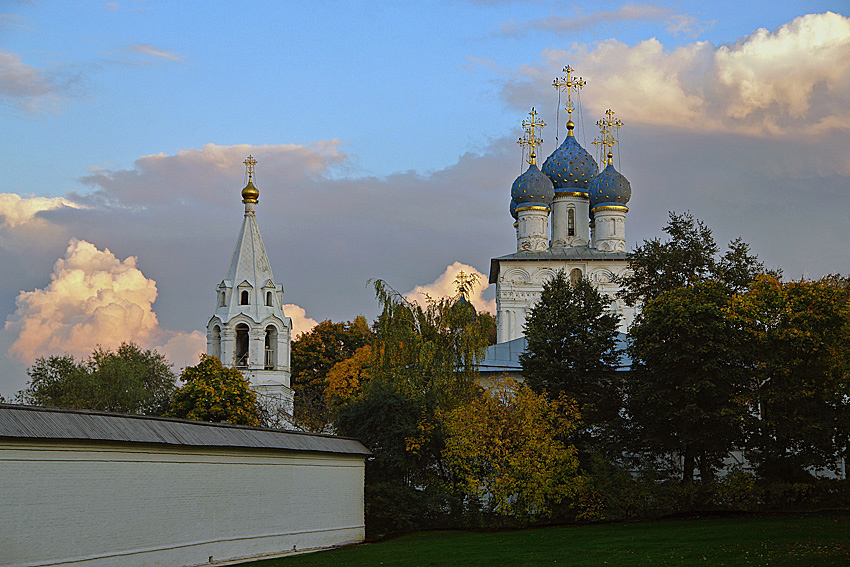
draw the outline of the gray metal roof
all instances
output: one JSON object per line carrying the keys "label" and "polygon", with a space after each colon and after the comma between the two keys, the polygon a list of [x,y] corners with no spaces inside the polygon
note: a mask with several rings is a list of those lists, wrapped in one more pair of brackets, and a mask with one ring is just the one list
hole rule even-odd
{"label": "gray metal roof", "polygon": [[499,262],[522,261],[578,261],[583,260],[606,261],[622,261],[628,259],[628,254],[624,252],[604,252],[590,247],[566,247],[564,248],[550,248],[537,252],[522,251],[492,259],[490,267],[489,283],[496,283],[498,276]]}
{"label": "gray metal roof", "polygon": [[185,420],[108,413],[83,410],[0,404],[0,438],[74,440],[137,443],[150,443],[185,446],[247,448],[350,454],[367,456],[372,454],[358,440],[327,435],[253,427]]}

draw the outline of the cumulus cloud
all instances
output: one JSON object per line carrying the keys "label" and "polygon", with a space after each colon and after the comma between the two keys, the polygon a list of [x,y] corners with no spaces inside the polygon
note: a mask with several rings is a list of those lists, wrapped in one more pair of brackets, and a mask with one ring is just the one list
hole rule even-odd
{"label": "cumulus cloud", "polygon": [[568,61],[589,81],[581,96],[595,117],[611,107],[626,121],[683,130],[736,132],[749,135],[774,136],[791,134],[814,136],[833,129],[850,130],[850,18],[831,12],[801,16],[773,31],[761,29],[731,45],[717,47],[707,42],[694,42],[669,50],[656,37],[630,45],[611,38],[592,45],[577,45],[568,50],[547,50],[542,53],[543,65],[519,68],[520,79],[512,78],[505,88],[505,97],[514,103],[523,98],[526,107],[531,89],[540,97],[551,91],[551,81]]}
{"label": "cumulus cloud", "polygon": [[317,325],[317,321],[309,317],[307,317],[305,309],[295,304],[285,304],[282,306],[286,316],[290,317],[292,321],[292,339],[296,338],[301,334],[309,331]]}
{"label": "cumulus cloud", "polygon": [[533,31],[546,31],[561,34],[567,34],[583,31],[591,30],[605,24],[617,22],[644,21],[662,22],[666,24],[668,32],[675,35],[682,34],[695,36],[711,27],[714,22],[703,22],[693,16],[675,13],[669,8],[661,6],[628,4],[613,10],[603,10],[587,14],[579,13],[573,17],[565,17],[553,16],[518,23],[514,21],[500,25],[500,31],[503,35],[514,36]]}
{"label": "cumulus cloud", "polygon": [[156,348],[165,353],[176,366],[191,363],[205,344],[204,335],[199,331],[188,333],[161,330],[152,306],[157,296],[156,282],[144,276],[137,266],[136,257],[129,257],[122,261],[107,249],[101,250],[87,241],[71,240],[64,257],[55,263],[50,283],[44,288],[18,294],[17,311],[6,323],[6,329],[17,333],[17,338],[9,349],[9,354],[27,365],[40,356],[65,352],[78,356],[86,356],[97,346],[114,349],[123,342],[133,342],[145,348]]}
{"label": "cumulus cloud", "polygon": [[14,193],[0,193],[0,216],[2,220],[1,226],[9,228],[16,228],[26,224],[34,223],[39,224],[45,222],[37,215],[42,212],[59,209],[64,207],[79,208],[80,206],[72,201],[63,197],[48,198],[44,197],[23,197]]}
{"label": "cumulus cloud", "polygon": [[419,285],[405,295],[406,300],[422,303],[428,297],[434,298],[453,297],[457,295],[455,283],[458,274],[462,272],[467,275],[475,275],[478,279],[478,283],[468,298],[477,311],[485,311],[495,314],[496,310],[495,300],[485,300],[483,294],[489,286],[488,277],[472,266],[456,261],[452,264],[447,266],[445,271],[433,282],[425,285]]}
{"label": "cumulus cloud", "polygon": [[0,49],[0,97],[4,98],[15,106],[29,112],[35,112],[49,108],[53,108],[64,98],[61,94],[61,87],[53,80],[45,72],[23,62],[20,55]]}

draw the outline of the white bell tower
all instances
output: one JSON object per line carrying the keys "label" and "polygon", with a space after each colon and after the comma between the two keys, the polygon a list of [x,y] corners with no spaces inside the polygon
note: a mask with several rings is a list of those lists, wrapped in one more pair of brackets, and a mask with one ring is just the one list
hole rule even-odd
{"label": "white bell tower", "polygon": [[259,193],[253,182],[255,159],[249,155],[245,162],[248,180],[241,194],[245,208],[244,217],[227,275],[216,288],[216,308],[207,325],[207,354],[218,357],[224,365],[239,369],[250,382],[260,401],[273,418],[282,412],[292,416],[294,398],[290,383],[290,363],[291,319],[285,316],[282,306],[283,285],[276,282],[262,241],[255,214]]}

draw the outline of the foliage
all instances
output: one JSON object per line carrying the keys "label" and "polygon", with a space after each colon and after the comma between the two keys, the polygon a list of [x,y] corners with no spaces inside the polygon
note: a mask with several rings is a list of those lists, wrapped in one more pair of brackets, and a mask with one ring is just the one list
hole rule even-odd
{"label": "foliage", "polygon": [[17,400],[22,403],[45,406],[65,407],[134,414],[162,415],[167,409],[171,394],[175,387],[175,377],[165,357],[154,350],[144,350],[132,343],[123,343],[114,351],[97,347],[88,358],[78,361],[70,354],[39,357],[27,371],[31,379],[26,389],[18,393]]}
{"label": "foliage", "polygon": [[749,456],[758,464],[760,475],[770,479],[789,481],[806,481],[809,477],[803,468],[814,467],[835,470],[838,458],[846,454],[850,432],[850,382],[850,297],[845,280],[833,276],[817,281],[779,282],[775,277],[763,276],[756,281],[748,293],[741,296],[735,303],[735,312],[749,333],[753,350],[757,357],[755,397],[758,403],[758,418],[753,420]]}
{"label": "foliage", "polygon": [[351,357],[335,364],[328,373],[325,397],[331,416],[334,416],[338,408],[361,393],[363,386],[369,379],[371,368],[372,352],[370,344],[357,349]]}
{"label": "foliage", "polygon": [[704,281],[667,291],[646,303],[631,330],[629,349],[633,364],[626,383],[626,419],[621,440],[633,452],[644,452],[659,458],[672,454],[683,457],[682,479],[692,481],[697,461],[703,481],[710,478],[721,460],[744,439],[744,424],[748,413],[749,373],[747,344],[728,312],[730,298],[724,285],[712,281]]}
{"label": "foliage", "polygon": [[427,299],[425,306],[410,302],[380,279],[373,283],[382,311],[374,325],[373,360],[373,379],[390,382],[400,391],[413,398],[432,397],[440,408],[451,408],[471,398],[477,373],[477,364],[483,357],[490,335],[488,320],[477,315],[472,305],[461,295],[455,298]]}
{"label": "foliage", "polygon": [[260,424],[259,419],[260,412],[256,395],[250,387],[249,381],[236,368],[224,367],[218,358],[201,353],[199,364],[185,368],[179,377],[184,384],[173,395],[168,416],[194,420],[256,426]]}
{"label": "foliage", "polygon": [[731,242],[727,251],[721,258],[717,258],[718,248],[711,231],[703,222],[696,219],[688,212],[681,214],[670,212],[668,225],[662,229],[670,236],[664,243],[659,239],[647,240],[628,255],[630,273],[618,280],[623,287],[619,295],[630,305],[647,301],[669,291],[711,280],[721,283],[731,292],[742,292],[764,269],[763,264],[749,252],[749,246],[739,238]]}
{"label": "foliage", "polygon": [[583,479],[579,474],[576,448],[563,442],[578,428],[579,416],[575,402],[562,395],[549,402],[545,394],[537,394],[527,386],[508,382],[504,388],[494,393],[483,392],[469,403],[455,408],[443,416],[447,437],[444,458],[465,492],[481,503],[486,512],[514,518],[519,521],[548,517],[551,504],[574,498],[581,490]]}
{"label": "foliage", "polygon": [[291,384],[296,396],[295,417],[297,422],[306,429],[314,431],[325,431],[332,418],[326,395],[329,372],[336,364],[350,358],[360,348],[371,342],[371,332],[364,316],[357,316],[354,321],[334,323],[329,320],[323,321],[309,331],[298,336],[291,344]]}
{"label": "foliage", "polygon": [[520,356],[523,376],[533,390],[557,396],[563,393],[578,401],[584,421],[590,425],[613,420],[620,407],[614,375],[619,363],[619,354],[616,347],[618,316],[607,312],[609,300],[602,296],[586,278],[581,278],[573,284],[562,269],[550,280],[544,284],[540,299],[531,310],[525,328],[528,345],[527,351]]}

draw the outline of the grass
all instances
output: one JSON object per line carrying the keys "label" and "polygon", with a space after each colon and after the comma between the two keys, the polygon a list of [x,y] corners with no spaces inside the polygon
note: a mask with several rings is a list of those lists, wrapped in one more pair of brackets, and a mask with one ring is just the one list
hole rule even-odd
{"label": "grass", "polygon": [[850,512],[825,512],[809,514],[660,520],[648,522],[567,526],[496,532],[440,531],[414,533],[384,542],[351,546],[314,553],[241,564],[245,567],[473,566],[526,567],[565,565],[570,567],[627,566],[740,566],[753,565],[817,567],[850,565]]}

